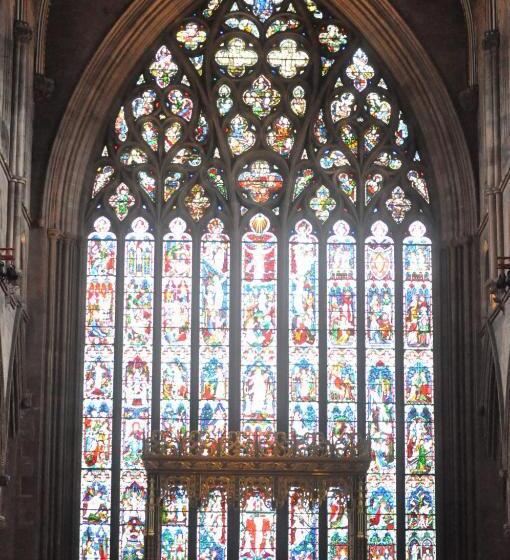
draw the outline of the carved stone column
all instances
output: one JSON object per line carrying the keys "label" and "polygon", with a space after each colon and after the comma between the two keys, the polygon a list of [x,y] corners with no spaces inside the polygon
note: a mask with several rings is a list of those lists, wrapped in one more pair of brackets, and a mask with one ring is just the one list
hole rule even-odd
{"label": "carved stone column", "polygon": [[479,359],[478,310],[476,294],[479,288],[478,279],[478,239],[468,238],[459,242],[446,245],[441,251],[437,282],[437,295],[436,306],[439,316],[441,338],[437,340],[438,369],[436,385],[438,407],[437,412],[442,419],[437,424],[437,441],[441,454],[438,458],[437,465],[439,529],[438,558],[465,560],[476,559],[476,491],[474,433],[474,383]]}
{"label": "carved stone column", "polygon": [[485,55],[484,96],[485,110],[482,116],[482,127],[485,132],[484,138],[485,158],[485,193],[487,198],[488,216],[489,240],[490,275],[493,280],[497,277],[497,257],[503,254],[500,250],[503,234],[501,204],[498,209],[498,193],[501,175],[501,157],[500,118],[499,58],[500,35],[498,29],[491,29],[485,33],[483,44]]}
{"label": "carved stone column", "polygon": [[26,239],[29,224],[25,220],[25,215],[22,209],[23,205],[28,206],[26,187],[27,166],[30,152],[29,148],[30,142],[27,132],[32,124],[28,122],[32,114],[31,107],[31,98],[28,94],[32,81],[31,49],[29,44],[32,38],[32,29],[26,21],[16,20],[14,26],[14,50],[12,108],[9,163],[12,176],[9,182],[7,206],[8,205],[6,246],[14,248],[15,263],[18,269],[23,270],[25,266],[26,252],[22,252],[22,239]]}
{"label": "carved stone column", "polygon": [[59,556],[64,551],[70,551],[72,547],[73,529],[76,525],[74,517],[79,508],[70,503],[78,498],[75,486],[76,467],[75,442],[80,436],[75,420],[79,411],[76,405],[76,393],[79,388],[77,373],[78,324],[79,264],[77,239],[58,230],[48,230],[48,283],[47,318],[45,340],[43,395],[41,426],[41,440],[44,451],[41,469],[42,509],[41,520],[41,560],[64,560],[67,556]]}

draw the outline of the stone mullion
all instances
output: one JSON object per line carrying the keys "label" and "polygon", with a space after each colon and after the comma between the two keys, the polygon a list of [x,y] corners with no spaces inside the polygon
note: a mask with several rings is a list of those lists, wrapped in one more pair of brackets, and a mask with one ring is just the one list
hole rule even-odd
{"label": "stone mullion", "polygon": [[[240,369],[241,317],[240,313],[241,291],[241,249],[240,218],[238,212],[233,215],[233,226],[230,232],[230,296],[229,325],[230,329],[229,336],[229,408],[228,425],[230,431],[237,431],[240,427]],[[229,560],[235,560],[239,553],[240,523],[239,507],[229,503],[227,516],[228,526],[228,533],[227,556]]]}
{"label": "stone mullion", "polygon": [[[277,377],[277,430],[290,434],[289,417],[289,396],[290,392],[289,381],[289,229],[286,217],[282,216],[279,234],[277,254]],[[288,499],[286,505],[277,512],[276,521],[276,550],[277,558],[288,558],[288,547],[289,511]]]}

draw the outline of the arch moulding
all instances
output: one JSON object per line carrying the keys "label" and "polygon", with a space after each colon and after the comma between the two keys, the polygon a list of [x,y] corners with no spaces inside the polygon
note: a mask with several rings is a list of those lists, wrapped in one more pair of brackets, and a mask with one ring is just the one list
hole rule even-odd
{"label": "arch moulding", "polygon": [[[79,281],[79,248],[84,202],[88,194],[87,171],[97,155],[98,144],[114,103],[146,51],[170,24],[191,7],[195,0],[134,0],[106,37],[86,68],[71,98],[56,136],[48,165],[39,233],[34,232],[34,259],[42,259],[38,275],[46,268],[48,292],[47,299],[34,296],[31,315],[45,325],[31,330],[27,347],[44,350],[31,358],[37,364],[41,361],[44,374],[43,418],[41,424],[41,523],[39,560],[64,560],[71,556],[73,533],[69,497],[78,482],[68,475],[73,472],[75,441],[80,437],[79,426],[61,419],[75,415],[77,357],[81,352],[76,334],[80,324]],[[472,409],[472,380],[477,359],[477,345],[474,334],[477,323],[475,290],[479,289],[476,274],[478,249],[474,240],[477,229],[477,202],[474,177],[465,138],[452,102],[438,73],[422,46],[388,0],[327,0],[331,9],[340,13],[367,39],[397,83],[404,105],[417,121],[433,184],[441,197],[438,205],[441,240],[444,244],[437,269],[442,304],[437,306],[440,332],[438,355],[440,369],[448,373],[439,377],[438,392],[445,416],[444,449],[448,450],[448,467],[443,486],[450,490],[441,509],[449,514],[442,539],[448,552],[443,558],[469,560],[475,557],[474,502],[471,428],[464,416]],[[459,289],[458,277],[463,277],[463,289]],[[55,401],[55,394],[62,395],[62,402]],[[449,401],[441,400],[441,393],[449,396]]]}
{"label": "arch moulding", "polygon": [[[458,118],[443,82],[422,46],[388,0],[328,0],[331,8],[343,14],[361,32],[381,58],[399,85],[399,89],[418,122],[428,154],[434,181],[440,194],[441,237],[444,242],[461,241],[476,231],[476,201],[473,172],[466,143]],[[97,142],[103,132],[108,113],[125,82],[148,47],[170,24],[193,4],[195,0],[134,0],[109,33],[93,57],[81,78],[68,105],[53,145],[46,177],[41,225],[47,228],[54,228],[73,236],[79,233],[80,216],[86,170],[89,163],[96,154]]]}

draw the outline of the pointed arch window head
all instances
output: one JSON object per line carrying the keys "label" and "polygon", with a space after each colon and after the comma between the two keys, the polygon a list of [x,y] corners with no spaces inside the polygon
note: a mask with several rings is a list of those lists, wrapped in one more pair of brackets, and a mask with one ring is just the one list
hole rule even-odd
{"label": "pointed arch window head", "polygon": [[[80,560],[142,558],[147,486],[140,456],[142,439],[157,428],[178,433],[196,429],[217,437],[230,430],[269,432],[283,430],[300,437],[319,430],[341,446],[368,434],[372,443],[372,459],[367,482],[367,559],[435,558],[435,477],[432,282],[433,197],[416,133],[389,76],[384,73],[376,55],[343,19],[312,0],[209,0],[186,13],[164,33],[112,113],[91,179],[87,223],[79,547]],[[294,489],[289,493],[287,513],[274,511],[263,488],[246,485],[238,511],[228,507],[224,488],[215,488],[200,509],[191,508],[184,487],[166,497],[161,527],[162,559],[217,558],[233,560],[310,559],[347,560],[353,527],[348,506],[352,499],[342,488],[330,488],[325,509],[310,509]]]}

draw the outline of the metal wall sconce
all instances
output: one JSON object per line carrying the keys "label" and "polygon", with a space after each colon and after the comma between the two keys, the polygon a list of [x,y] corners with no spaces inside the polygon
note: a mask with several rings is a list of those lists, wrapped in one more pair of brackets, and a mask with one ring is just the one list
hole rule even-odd
{"label": "metal wall sconce", "polygon": [[0,279],[8,282],[9,283],[14,283],[18,280],[19,274],[15,268],[14,259],[14,248],[0,248]]}
{"label": "metal wall sconce", "polygon": [[489,290],[493,298],[494,303],[501,304],[505,298],[510,292],[510,256],[503,256],[501,257],[497,257],[497,269],[499,272],[496,281],[491,282]]}

